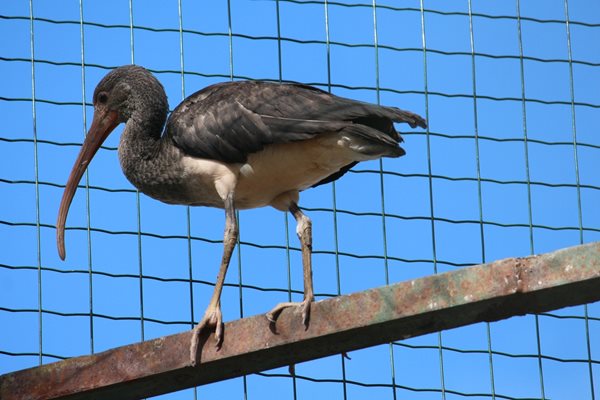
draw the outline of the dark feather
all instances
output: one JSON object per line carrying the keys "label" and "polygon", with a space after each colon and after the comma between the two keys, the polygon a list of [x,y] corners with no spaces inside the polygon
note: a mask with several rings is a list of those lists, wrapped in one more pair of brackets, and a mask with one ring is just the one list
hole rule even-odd
{"label": "dark feather", "polygon": [[347,165],[342,168],[337,172],[327,177],[313,185],[312,187],[315,187],[329,183],[330,183],[338,179],[346,173],[353,167],[357,164],[358,164],[358,162],[354,162],[352,163]]}
{"label": "dark feather", "polygon": [[257,152],[270,144],[304,140],[319,134],[346,130],[365,139],[390,148],[390,156],[398,156],[404,153],[397,145],[402,139],[393,126],[393,122],[406,122],[412,126],[425,126],[425,121],[418,115],[395,108],[375,105],[338,97],[316,88],[300,84],[282,84],[262,81],[225,82],[210,86],[190,96],[174,110],[167,124],[167,133],[178,147],[190,155],[227,162],[245,163],[249,154]]}

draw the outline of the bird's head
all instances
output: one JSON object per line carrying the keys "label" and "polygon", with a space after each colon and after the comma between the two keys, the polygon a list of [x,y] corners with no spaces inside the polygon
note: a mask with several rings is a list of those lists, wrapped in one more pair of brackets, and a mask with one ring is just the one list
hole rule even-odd
{"label": "bird's head", "polygon": [[94,111],[94,122],[97,116],[101,118],[108,116],[117,118],[118,122],[127,122],[135,112],[144,107],[167,110],[167,101],[164,88],[154,75],[144,68],[136,65],[128,65],[119,67],[111,71],[99,82],[94,91],[93,99]]}
{"label": "bird's head", "polygon": [[130,120],[135,113],[143,109],[145,105],[155,105],[160,111],[156,113],[150,113],[150,118],[162,118],[163,122],[166,115],[167,105],[163,87],[150,72],[142,67],[131,65],[117,68],[108,73],[98,84],[94,92],[93,99],[94,112],[91,126],[87,134],[71,172],[64,191],[59,210],[57,224],[57,244],[60,257],[64,260],[66,255],[64,243],[64,231],[68,210],[78,185],[88,165],[102,144],[113,130],[121,123]]}

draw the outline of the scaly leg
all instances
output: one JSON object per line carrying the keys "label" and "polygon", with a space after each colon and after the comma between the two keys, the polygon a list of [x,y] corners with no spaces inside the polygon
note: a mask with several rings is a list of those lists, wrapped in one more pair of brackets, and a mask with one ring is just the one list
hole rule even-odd
{"label": "scaly leg", "polygon": [[294,306],[300,306],[302,310],[302,317],[303,323],[307,329],[310,317],[311,304],[314,300],[314,296],[312,276],[312,264],[311,260],[312,252],[312,222],[300,209],[296,203],[292,203],[289,210],[297,222],[297,233],[301,243],[303,268],[304,288],[304,300],[301,302],[288,302],[280,303],[267,314],[267,319],[274,323],[283,309]]}
{"label": "scaly leg", "polygon": [[196,365],[198,356],[199,337],[202,331],[207,328],[215,328],[215,333],[216,345],[219,349],[223,339],[223,331],[222,314],[220,304],[220,298],[226,274],[230,260],[238,238],[238,228],[234,206],[233,195],[229,194],[224,201],[226,216],[224,238],[224,247],[221,265],[219,271],[214,291],[203,318],[198,325],[194,328],[191,341],[190,356],[192,365]]}

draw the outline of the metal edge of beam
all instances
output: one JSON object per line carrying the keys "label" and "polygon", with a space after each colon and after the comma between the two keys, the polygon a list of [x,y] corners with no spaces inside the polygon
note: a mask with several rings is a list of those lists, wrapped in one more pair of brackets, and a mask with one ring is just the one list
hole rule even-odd
{"label": "metal edge of beam", "polygon": [[138,399],[335,354],[483,321],[495,321],[513,316],[545,311],[600,300],[600,241],[527,258],[513,258],[421,278],[317,302],[313,305],[309,328],[305,329],[297,310],[285,309],[275,325],[270,324],[263,314],[226,323],[224,341],[220,351],[215,348],[213,335],[202,337],[200,364],[192,367],[189,357],[190,331],[116,348],[97,354],[73,358],[0,376],[0,400],[89,399],[103,397],[114,399]]}

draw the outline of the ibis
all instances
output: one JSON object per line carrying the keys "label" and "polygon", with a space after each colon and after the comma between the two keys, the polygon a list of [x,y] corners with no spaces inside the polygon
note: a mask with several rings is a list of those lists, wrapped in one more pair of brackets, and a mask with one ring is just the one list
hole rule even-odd
{"label": "ibis", "polygon": [[296,231],[301,245],[304,285],[303,302],[287,302],[276,305],[266,316],[273,324],[282,310],[289,307],[298,307],[305,327],[309,324],[311,304],[314,300],[311,259],[312,247],[312,223],[299,206],[299,193],[305,190],[337,180],[358,162],[386,157],[396,158],[406,154],[400,146],[402,140],[393,123],[406,123],[412,127],[426,127],[426,121],[417,114],[396,108],[371,104],[340,97],[314,87],[298,83],[281,83],[265,81],[241,81],[220,83],[209,86],[189,96],[168,115],[168,103],[164,88],[151,72],[140,66],[128,65],[113,69],[98,83],[93,95],[93,120],[68,179],[59,208],[57,224],[57,244],[60,257],[65,260],[65,225],[69,208],[80,180],[96,152],[111,132],[121,123],[125,123],[118,148],[118,157],[125,176],[141,192],[157,200],[171,204],[216,207],[225,210],[225,225],[222,257],[213,294],[203,317],[193,331],[190,353],[191,363],[196,364],[200,332],[214,329],[217,348],[224,338],[220,298],[230,259],[238,238],[236,211],[266,206],[290,213],[296,219]]}

